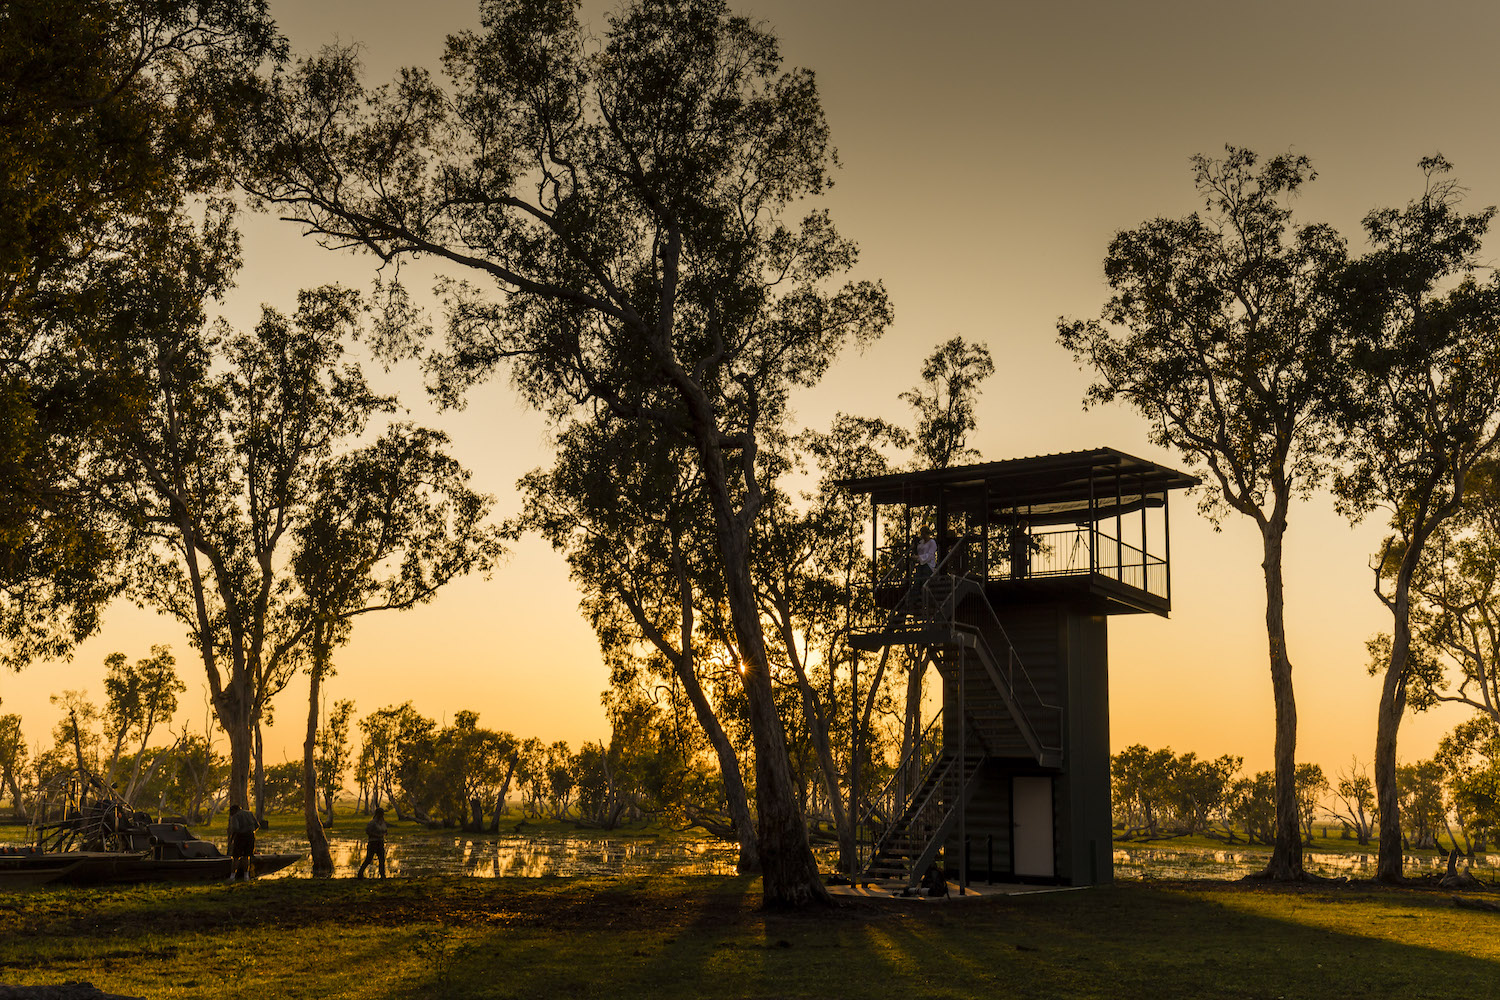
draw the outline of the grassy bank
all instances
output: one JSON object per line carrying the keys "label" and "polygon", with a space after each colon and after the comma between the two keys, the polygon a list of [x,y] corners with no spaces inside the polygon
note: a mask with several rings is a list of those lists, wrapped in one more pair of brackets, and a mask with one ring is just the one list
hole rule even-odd
{"label": "grassy bank", "polygon": [[222,993],[282,997],[600,997],[669,995],[703,997],[879,997],[1003,995],[1029,997],[1327,997],[1485,996],[1500,989],[1500,914],[1456,909],[1444,893],[1363,885],[1278,889],[1232,883],[1126,884],[1080,891],[941,903],[861,903],[810,915],[767,914],[758,909],[758,882],[747,878],[474,880],[458,878],[377,882],[286,880],[259,883],[50,890],[0,896],[0,982],[19,984],[86,980],[105,990],[146,997],[200,997]]}

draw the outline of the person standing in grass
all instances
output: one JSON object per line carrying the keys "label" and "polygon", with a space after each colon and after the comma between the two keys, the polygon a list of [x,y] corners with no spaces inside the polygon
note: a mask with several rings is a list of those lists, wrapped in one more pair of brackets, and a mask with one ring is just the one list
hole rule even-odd
{"label": "person standing in grass", "polygon": [[230,881],[241,880],[248,881],[250,877],[251,858],[255,847],[255,832],[259,825],[254,815],[237,804],[230,805],[228,825],[230,855],[233,861]]}
{"label": "person standing in grass", "polygon": [[383,808],[377,807],[366,827],[367,848],[365,857],[357,873],[357,877],[363,878],[366,869],[373,859],[378,859],[379,877],[383,879],[386,875],[386,856],[385,839],[387,831]]}

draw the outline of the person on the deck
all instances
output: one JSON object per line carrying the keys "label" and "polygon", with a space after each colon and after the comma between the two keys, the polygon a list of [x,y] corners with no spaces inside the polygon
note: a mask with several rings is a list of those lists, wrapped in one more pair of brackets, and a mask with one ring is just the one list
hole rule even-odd
{"label": "person on the deck", "polygon": [[260,824],[252,813],[236,804],[230,806],[228,825],[230,855],[233,862],[230,881],[241,880],[248,881],[251,873],[251,860],[255,847],[255,832]]}
{"label": "person on the deck", "polygon": [[378,859],[379,878],[386,878],[386,854],[385,839],[388,828],[384,818],[384,808],[377,807],[373,812],[372,818],[366,825],[367,850],[356,877],[363,878],[366,869],[373,859]]}
{"label": "person on the deck", "polygon": [[1030,574],[1030,561],[1033,543],[1032,539],[1025,526],[1018,522],[1011,527],[1009,538],[1011,577],[1017,579],[1025,579]]}
{"label": "person on the deck", "polygon": [[925,586],[935,573],[937,561],[937,544],[931,536],[924,534],[915,547],[916,564],[914,568],[912,582],[904,603],[911,609],[921,602]]}
{"label": "person on the deck", "polygon": [[919,542],[916,549],[917,561],[916,574],[918,587],[922,585],[936,572],[937,558],[937,542],[930,536],[924,536]]}

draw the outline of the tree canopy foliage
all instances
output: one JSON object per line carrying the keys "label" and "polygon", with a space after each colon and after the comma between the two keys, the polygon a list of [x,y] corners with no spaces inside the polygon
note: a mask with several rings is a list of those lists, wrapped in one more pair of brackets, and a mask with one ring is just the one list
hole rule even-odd
{"label": "tree canopy foliage", "polygon": [[0,409],[0,659],[15,668],[39,657],[57,657],[98,627],[98,611],[120,588],[112,563],[126,543],[118,525],[94,501],[95,479],[87,464],[98,435],[139,397],[107,362],[134,334],[131,314],[153,295],[152,268],[142,265],[181,223],[188,198],[221,188],[226,180],[223,140],[261,59],[282,50],[262,0],[86,0],[62,5],[46,0],[11,0],[0,12]]}
{"label": "tree canopy foliage", "polygon": [[1329,404],[1338,425],[1344,460],[1335,487],[1345,509],[1357,516],[1377,508],[1387,513],[1391,534],[1375,565],[1375,593],[1393,618],[1378,713],[1374,771],[1381,821],[1379,878],[1395,881],[1402,877],[1396,741],[1413,674],[1412,649],[1413,584],[1429,546],[1443,525],[1461,511],[1472,473],[1500,443],[1500,277],[1478,280],[1482,240],[1497,210],[1463,211],[1461,187],[1448,175],[1452,167],[1439,155],[1420,161],[1426,181],[1423,193],[1403,208],[1371,211],[1363,221],[1371,249],[1350,264],[1341,277],[1345,307],[1344,375],[1333,384]]}

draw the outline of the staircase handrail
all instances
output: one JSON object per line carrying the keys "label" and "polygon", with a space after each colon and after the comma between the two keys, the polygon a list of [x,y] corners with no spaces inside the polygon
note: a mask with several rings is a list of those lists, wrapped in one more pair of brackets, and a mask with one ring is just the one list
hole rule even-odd
{"label": "staircase handrail", "polygon": [[[903,796],[920,786],[920,779],[915,785],[902,780],[909,775],[913,763],[920,760],[923,751],[929,747],[929,740],[933,731],[942,719],[942,713],[937,713],[926,725],[908,752],[879,791],[866,799],[868,806],[859,820],[860,825],[868,824],[875,811],[897,787],[904,789]],[[924,763],[920,763],[916,769],[924,779],[927,772],[941,755],[939,754]]]}
{"label": "staircase handrail", "polygon": [[[989,643],[981,629],[958,621],[957,610],[963,596],[976,595],[1005,644],[1008,655],[1008,676],[1004,679],[1013,694],[1016,690],[1015,669],[1019,669],[1036,705],[1042,709],[1057,713],[1060,735],[1063,717],[1063,707],[1046,701],[1031,678],[1008,633],[979,582],[968,576],[936,573],[923,584],[923,608],[928,609],[926,621],[939,623],[954,631],[962,631],[973,636],[976,644],[988,648]],[[1017,699],[1013,699],[1023,721],[1035,734],[1036,728],[1025,705]],[[935,599],[933,586],[940,583],[948,591],[941,603]],[[1044,744],[1037,740],[1042,749],[1056,751],[1062,747]],[[951,558],[960,546],[955,544],[944,561]]]}
{"label": "staircase handrail", "polygon": [[[968,635],[983,667],[1005,700],[1009,710],[1017,719],[1022,735],[1038,758],[1046,751],[1061,751],[1061,747],[1043,743],[1030,711],[1017,694],[1013,673],[1009,676],[1003,676],[998,659],[982,632],[972,626],[960,623],[953,626],[955,630]],[[1061,708],[1041,701],[1040,696],[1034,685],[1029,685],[1036,699],[1042,708],[1053,709],[1059,713],[1059,728],[1061,723]],[[1023,667],[1023,676],[1029,681]]]}
{"label": "staircase handrail", "polygon": [[922,821],[934,801],[941,802],[941,796],[937,794],[948,780],[954,767],[961,767],[966,759],[964,754],[942,755],[934,761],[928,775],[924,775],[923,781],[914,792],[926,787],[926,793],[920,801],[913,802],[903,813],[904,823],[895,821],[888,823],[872,846],[871,858],[877,858],[892,835],[899,830],[918,836],[925,841],[930,838],[930,832]]}
{"label": "staircase handrail", "polygon": [[[974,755],[972,769],[968,769],[969,755],[959,754],[953,763],[960,765],[957,786],[945,802],[943,798],[930,795],[920,806],[925,820],[919,824],[915,815],[909,829],[920,828],[925,845],[921,853],[913,856],[909,884],[916,886],[935,858],[947,831],[951,830],[951,823],[958,811],[968,799],[970,787],[982,772],[987,755]],[[937,812],[935,822],[929,815]]]}
{"label": "staircase handrail", "polygon": [[981,603],[1000,634],[1004,638],[1014,664],[1020,668],[1023,676],[1036,698],[1038,704],[1045,708],[1061,711],[1061,706],[1049,703],[1042,696],[1031,680],[1022,660],[997,613],[989,601],[982,587],[968,577],[961,579],[970,585],[981,599]]}
{"label": "staircase handrail", "polygon": [[[900,553],[894,556],[892,565],[874,585],[875,592],[901,581],[905,582],[907,591],[911,590],[916,577],[915,568],[916,556],[904,544]],[[920,589],[925,592],[932,581],[943,575],[946,567],[971,543],[978,540],[978,536],[964,535],[953,539],[946,554],[936,563],[932,573],[924,580]],[[891,628],[898,613],[903,610],[899,601],[897,607],[887,619],[886,628]]]}

